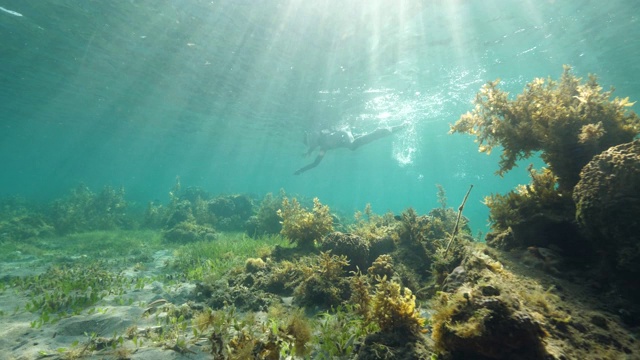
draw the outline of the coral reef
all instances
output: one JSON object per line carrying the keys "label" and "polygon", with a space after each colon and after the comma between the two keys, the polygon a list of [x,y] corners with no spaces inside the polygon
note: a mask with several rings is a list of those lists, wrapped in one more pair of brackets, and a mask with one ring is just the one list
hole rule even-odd
{"label": "coral reef", "polygon": [[607,270],[629,279],[637,279],[640,275],[640,206],[640,140],[636,140],[630,143],[619,145],[611,148],[598,155],[582,169],[580,180],[573,191],[573,198],[576,204],[576,219],[591,245],[600,256],[601,261],[605,262]]}
{"label": "coral reef", "polygon": [[538,78],[527,84],[523,92],[510,101],[508,93],[498,88],[499,80],[487,83],[476,96],[474,110],[463,115],[451,128],[451,133],[468,133],[476,136],[480,151],[490,153],[492,149],[501,146],[502,152],[498,174],[502,175],[513,168],[518,160],[528,158],[538,152],[553,174],[558,177],[559,191],[570,191],[578,181],[580,170],[597,154],[610,147],[631,141],[640,131],[640,118],[628,108],[633,104],[626,98],[611,99],[613,90],[603,91],[594,75],[590,75],[588,81],[584,82],[572,74],[570,66],[565,66],[560,81]]}
{"label": "coral reef", "polygon": [[[171,191],[171,202],[155,212],[161,229],[145,230],[134,236],[131,231],[105,231],[61,236],[66,247],[70,242],[83,243],[85,248],[69,248],[72,255],[59,258],[68,265],[49,264],[58,258],[57,241],[40,241],[47,223],[31,208],[0,208],[0,228],[11,233],[1,238],[4,246],[28,236],[27,246],[42,245],[42,273],[15,278],[14,271],[0,278],[0,317],[23,326],[26,319],[47,338],[73,323],[80,333],[101,328],[84,326],[90,317],[101,324],[106,315],[120,324],[124,314],[138,314],[122,323],[129,328],[115,328],[112,338],[93,335],[83,345],[80,337],[73,338],[75,345],[39,356],[125,358],[144,353],[160,357],[187,355],[220,359],[284,359],[307,358],[340,359],[534,359],[633,358],[640,350],[640,345],[622,321],[636,320],[634,302],[618,302],[620,292],[608,291],[606,303],[592,294],[592,283],[586,286],[565,271],[564,252],[536,245],[505,252],[474,242],[459,207],[460,233],[456,236],[457,213],[447,205],[443,187],[438,190],[439,207],[422,216],[410,208],[399,216],[373,214],[369,206],[357,216],[355,224],[339,226],[340,232],[327,231],[334,223],[327,207],[315,201],[314,210],[307,211],[294,200],[283,205],[282,220],[290,220],[287,239],[279,235],[250,237],[243,232],[212,232],[220,217],[233,218],[233,197],[212,197],[197,188]],[[639,141],[610,149],[587,166],[575,193],[585,233],[609,262],[612,283],[621,279],[633,292],[640,286],[630,280],[635,271],[622,255],[633,257],[634,226],[634,217],[625,217],[624,208],[636,214]],[[564,194],[555,191],[555,176],[549,171],[531,171],[532,183],[506,196],[491,198],[492,215],[502,235],[530,243],[541,234],[524,236],[521,228],[540,226],[529,219],[567,204]],[[309,232],[315,232],[303,246],[298,242]],[[19,346],[15,353],[33,347],[32,342]],[[160,234],[177,240],[162,243]],[[65,347],[67,335],[55,337]],[[448,253],[444,250],[451,238],[455,238]],[[119,244],[135,250],[122,253]],[[97,253],[104,260],[92,264]],[[216,237],[217,241],[191,241]],[[275,214],[272,198],[269,211]],[[612,250],[626,249],[623,255]]]}
{"label": "coral reef", "polygon": [[308,211],[301,207],[301,206],[295,197],[290,201],[286,196],[282,202],[282,208],[276,213],[282,218],[282,227],[281,234],[287,238],[293,243],[296,243],[300,248],[309,249],[315,247],[315,242],[320,240],[326,234],[333,231],[333,219],[330,213],[328,206],[321,204],[317,197],[313,199],[313,209]]}
{"label": "coral reef", "polygon": [[498,89],[498,81],[487,83],[476,96],[474,110],[462,116],[451,128],[452,133],[463,132],[475,135],[481,151],[488,153],[497,146],[502,146],[499,176],[512,169],[518,160],[539,154],[549,167],[540,171],[529,169],[532,182],[504,195],[492,195],[486,198],[493,230],[486,237],[487,244],[497,248],[525,250],[529,262],[554,275],[577,276],[593,283],[593,288],[616,300],[609,303],[610,308],[625,314],[624,319],[629,324],[640,324],[640,309],[636,305],[640,296],[638,279],[640,274],[640,257],[637,219],[640,213],[638,198],[640,178],[638,167],[638,140],[633,141],[640,133],[640,118],[628,108],[634,104],[627,98],[612,98],[613,90],[603,91],[594,75],[583,81],[572,74],[570,67],[566,66],[560,80],[536,79],[528,84],[522,93],[511,99],[505,91]]}
{"label": "coral reef", "polygon": [[529,252],[501,252],[479,244],[472,244],[464,248],[464,261],[447,277],[443,291],[435,295],[430,303],[433,311],[430,321],[433,330],[431,335],[441,359],[521,359],[622,358],[632,356],[634,340],[609,333],[619,334],[624,329],[618,321],[612,321],[601,309],[595,310],[592,295],[577,290],[581,286],[559,278],[547,276],[543,269],[534,270],[524,261]]}

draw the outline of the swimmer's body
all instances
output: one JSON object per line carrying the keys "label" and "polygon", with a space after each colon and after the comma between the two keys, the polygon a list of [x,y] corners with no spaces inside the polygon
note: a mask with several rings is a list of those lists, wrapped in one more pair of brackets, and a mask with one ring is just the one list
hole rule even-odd
{"label": "swimmer's body", "polygon": [[322,160],[328,150],[340,148],[347,148],[351,150],[355,150],[361,146],[369,143],[373,141],[390,135],[406,127],[408,123],[403,124],[391,127],[377,129],[372,132],[356,136],[348,129],[332,131],[328,130],[323,130],[317,133],[307,135],[305,139],[305,143],[308,147],[307,156],[309,155],[317,148],[319,149],[318,154],[313,162],[295,171],[293,175],[298,175],[317,166]]}

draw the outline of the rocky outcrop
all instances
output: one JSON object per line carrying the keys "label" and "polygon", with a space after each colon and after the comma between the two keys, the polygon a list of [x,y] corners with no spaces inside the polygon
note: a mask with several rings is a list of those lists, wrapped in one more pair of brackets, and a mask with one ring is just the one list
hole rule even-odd
{"label": "rocky outcrop", "polygon": [[623,275],[634,277],[640,276],[640,139],[613,147],[596,156],[583,168],[580,179],[573,192],[573,198],[576,204],[576,219],[582,229],[585,233],[595,251],[606,259],[612,270]]}

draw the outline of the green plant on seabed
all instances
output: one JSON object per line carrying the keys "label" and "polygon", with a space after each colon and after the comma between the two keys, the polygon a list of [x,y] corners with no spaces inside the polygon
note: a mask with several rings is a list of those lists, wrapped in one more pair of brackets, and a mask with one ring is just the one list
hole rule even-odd
{"label": "green plant on seabed", "polygon": [[103,269],[106,265],[99,263],[89,265],[63,266],[54,266],[44,274],[19,279],[15,280],[15,285],[26,292],[30,296],[30,300],[25,304],[25,310],[34,313],[39,313],[39,318],[31,322],[31,327],[38,328],[45,324],[56,321],[64,317],[77,314],[96,303],[104,297],[110,294],[122,296],[129,283],[122,274],[111,272]]}
{"label": "green plant on seabed", "polygon": [[380,330],[378,324],[367,320],[356,314],[357,310],[351,304],[346,304],[334,308],[330,311],[323,312],[319,316],[318,334],[315,340],[317,343],[319,357],[325,359],[350,359],[358,346],[367,335],[374,333]]}

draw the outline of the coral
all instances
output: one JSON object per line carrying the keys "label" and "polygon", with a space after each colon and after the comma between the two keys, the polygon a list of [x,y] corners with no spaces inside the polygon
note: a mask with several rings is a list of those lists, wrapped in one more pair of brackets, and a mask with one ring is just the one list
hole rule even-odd
{"label": "coral", "polygon": [[320,247],[322,251],[331,251],[332,254],[346,256],[350,263],[348,270],[365,269],[369,264],[369,245],[367,241],[356,235],[350,234],[346,234],[339,232],[332,232],[323,238],[322,242]]}
{"label": "coral", "polygon": [[425,323],[425,319],[421,317],[416,307],[415,297],[409,288],[401,288],[398,283],[391,281],[384,276],[376,286],[376,290],[371,303],[371,315],[372,321],[376,322],[382,332],[398,332],[410,334],[417,334],[421,332]]}
{"label": "coral", "polygon": [[640,140],[636,140],[630,143],[619,145],[611,148],[598,155],[582,169],[580,180],[573,191],[573,198],[576,204],[576,219],[592,246],[600,256],[602,261],[606,261],[611,269],[619,273],[625,273],[627,278],[637,278],[640,274],[640,198]]}
{"label": "coral", "polygon": [[463,115],[451,128],[451,133],[467,133],[475,135],[481,152],[490,153],[492,149],[501,146],[502,152],[498,174],[502,175],[513,168],[518,160],[530,157],[540,151],[540,155],[554,175],[558,177],[560,191],[570,191],[578,181],[580,170],[595,155],[612,146],[631,141],[640,131],[640,119],[634,112],[627,110],[633,103],[626,98],[616,98],[611,101],[613,90],[603,91],[594,75],[590,75],[588,81],[584,82],[572,74],[570,66],[565,66],[560,81],[538,78],[527,84],[524,90],[514,100],[510,100],[507,92],[498,89],[499,80],[487,83],[476,96],[474,110]]}
{"label": "coral", "polygon": [[320,240],[323,236],[333,230],[333,221],[328,206],[321,204],[317,197],[313,201],[314,205],[312,211],[307,211],[301,207],[296,198],[294,198],[290,201],[285,197],[282,202],[282,208],[277,211],[278,215],[282,220],[282,227],[281,234],[287,238],[293,243],[297,243],[298,247],[305,248],[313,248],[316,241]]}

